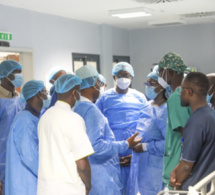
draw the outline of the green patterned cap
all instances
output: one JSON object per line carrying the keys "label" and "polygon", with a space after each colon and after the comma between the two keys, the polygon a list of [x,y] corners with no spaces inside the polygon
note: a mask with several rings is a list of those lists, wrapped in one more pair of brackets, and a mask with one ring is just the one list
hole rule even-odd
{"label": "green patterned cap", "polygon": [[185,72],[185,71],[187,68],[187,67],[184,63],[182,58],[178,55],[172,52],[168,53],[163,57],[159,63],[159,65],[161,68],[165,68],[174,70],[175,71],[179,74]]}

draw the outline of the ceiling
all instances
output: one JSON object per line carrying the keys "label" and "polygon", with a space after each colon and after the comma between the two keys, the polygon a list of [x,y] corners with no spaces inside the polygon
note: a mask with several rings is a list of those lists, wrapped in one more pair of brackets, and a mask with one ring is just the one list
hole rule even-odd
{"label": "ceiling", "polygon": [[[171,24],[176,25],[176,23],[184,23],[180,25],[183,25],[199,23],[215,23],[215,0],[144,0],[147,1],[156,1],[159,3],[144,3],[143,0],[0,0],[0,4],[26,9],[38,12],[50,14],[59,16],[69,18],[100,24],[107,24],[121,28],[130,29],[152,28],[156,28],[156,26],[165,26]],[[125,9],[129,9],[132,8],[141,8],[145,9],[152,14],[151,16],[136,18],[125,19],[121,19],[110,16],[109,12],[110,10]],[[157,25],[151,26],[149,23]],[[163,1],[167,1],[164,4]],[[190,14],[192,15],[185,15]]]}

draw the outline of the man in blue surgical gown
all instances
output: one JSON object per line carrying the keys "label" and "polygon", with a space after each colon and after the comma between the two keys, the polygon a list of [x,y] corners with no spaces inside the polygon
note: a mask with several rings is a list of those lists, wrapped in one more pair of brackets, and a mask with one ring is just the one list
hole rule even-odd
{"label": "man in blue surgical gown", "polygon": [[18,92],[16,92],[16,88],[21,86],[23,82],[23,78],[21,74],[22,70],[22,65],[16,61],[10,60],[6,60],[0,63],[0,78],[1,82],[0,87],[0,183],[2,183],[3,193],[4,195],[4,191],[5,169],[6,148],[6,144],[10,126],[16,114],[24,108],[24,104],[22,103],[21,103]]}
{"label": "man in blue surgical gown", "polygon": [[66,71],[61,67],[54,67],[51,71],[49,75],[49,82],[53,85],[50,90],[51,99],[51,103],[50,103],[49,107],[51,107],[56,103],[57,99],[57,94],[55,90],[54,83],[58,78],[66,74]]}
{"label": "man in blue surgical gown", "polygon": [[[147,97],[151,100],[149,106],[147,110],[142,110],[142,112],[137,126],[137,130],[143,138],[140,144],[135,147],[132,157],[131,167],[129,180],[128,191],[128,195],[136,195],[138,192],[142,195],[154,195],[164,188],[162,179],[163,161],[165,139],[165,135],[167,119],[167,106],[166,102],[165,91],[158,83],[158,75],[156,72],[152,72],[147,75],[148,81],[145,83],[147,87],[146,90]],[[153,85],[151,84],[153,80]]]}
{"label": "man in blue surgical gown", "polygon": [[25,109],[21,112],[17,114],[11,126],[10,131],[7,142],[6,163],[5,195],[37,195],[37,185],[38,163],[38,146],[37,125],[39,120],[41,108],[45,105],[44,101],[48,101],[47,96],[48,94],[46,90],[42,81],[31,80],[25,84],[22,90],[22,94],[23,99],[27,102]]}
{"label": "man in blue surgical gown", "polygon": [[[125,140],[132,135],[133,135],[136,130],[136,126],[140,115],[140,111],[146,106],[148,105],[147,101],[144,95],[138,91],[129,87],[134,77],[134,73],[133,69],[131,65],[125,62],[120,62],[113,67],[112,72],[113,77],[116,82],[116,87],[108,90],[101,96],[96,103],[97,106],[107,119],[117,141]],[[126,189],[127,181],[129,176],[130,168],[130,163],[132,150],[129,149],[119,154],[120,158],[121,170],[122,177],[124,189]]]}
{"label": "man in blue surgical gown", "polygon": [[95,102],[99,96],[100,92],[101,81],[99,79],[97,70],[93,66],[85,65],[76,71],[76,75],[82,79],[81,88],[81,95],[80,102],[76,106],[74,111],[84,118],[87,129],[87,134],[89,138],[94,149],[95,153],[89,157],[89,161],[91,166],[91,174],[92,188],[89,195],[121,195],[123,187],[121,181],[121,177],[120,170],[118,154],[125,152],[129,148],[133,148],[136,144],[140,142],[140,139],[134,140],[137,134],[131,137],[126,140],[120,141],[116,141],[113,133],[109,126],[107,119],[103,115],[93,102]]}

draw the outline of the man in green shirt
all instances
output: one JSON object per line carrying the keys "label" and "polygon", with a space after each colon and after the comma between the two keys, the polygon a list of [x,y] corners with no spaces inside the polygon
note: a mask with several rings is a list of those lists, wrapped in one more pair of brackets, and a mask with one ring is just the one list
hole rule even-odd
{"label": "man in green shirt", "polygon": [[180,100],[180,93],[181,89],[180,86],[182,81],[184,77],[184,73],[187,68],[180,56],[174,53],[170,52],[171,53],[166,54],[163,58],[159,63],[159,77],[158,81],[165,89],[169,84],[173,91],[168,100],[167,101],[168,116],[166,133],[165,144],[164,162],[163,171],[163,181],[165,186],[169,183],[170,173],[180,161],[181,147],[181,142],[182,142],[181,138],[183,133],[183,129],[185,125],[191,114],[191,109],[188,107],[182,107]]}

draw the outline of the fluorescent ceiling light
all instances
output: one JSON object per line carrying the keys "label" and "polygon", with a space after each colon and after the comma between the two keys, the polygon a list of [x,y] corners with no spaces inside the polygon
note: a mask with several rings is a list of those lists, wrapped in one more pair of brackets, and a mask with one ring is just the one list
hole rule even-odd
{"label": "fluorescent ceiling light", "polygon": [[144,12],[137,12],[135,13],[130,13],[120,14],[116,14],[112,15],[113,17],[126,18],[133,18],[138,17],[151,16],[151,14],[148,14]]}
{"label": "fluorescent ceiling light", "polygon": [[133,18],[140,17],[151,16],[151,14],[150,13],[146,13],[146,10],[143,8],[133,8],[131,9],[115,10],[113,10],[109,11],[109,14],[114,17],[123,18],[121,19],[126,18]]}

